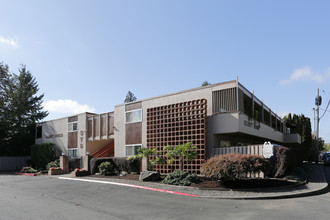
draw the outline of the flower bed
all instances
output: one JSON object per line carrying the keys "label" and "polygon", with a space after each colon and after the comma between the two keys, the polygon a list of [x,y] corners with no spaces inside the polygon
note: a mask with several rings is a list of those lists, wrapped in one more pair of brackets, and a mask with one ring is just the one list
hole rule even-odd
{"label": "flower bed", "polygon": [[38,171],[31,167],[24,167],[18,172],[16,172],[16,175],[24,175],[31,176],[35,176],[41,173],[38,172]]}
{"label": "flower bed", "polygon": [[51,167],[48,171],[48,175],[58,175],[63,174],[63,169],[60,167]]}
{"label": "flower bed", "polygon": [[82,169],[77,169],[79,168],[75,169],[76,170],[72,171],[71,175],[72,173],[72,177],[74,177],[85,176],[90,175],[89,171]]}

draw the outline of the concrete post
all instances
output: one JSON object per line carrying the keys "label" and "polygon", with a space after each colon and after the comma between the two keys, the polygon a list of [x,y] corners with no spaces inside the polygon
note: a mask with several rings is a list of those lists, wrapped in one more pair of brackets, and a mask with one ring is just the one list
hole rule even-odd
{"label": "concrete post", "polygon": [[62,169],[64,174],[65,173],[69,173],[69,161],[67,156],[63,155],[61,156],[60,157],[60,166]]}
{"label": "concrete post", "polygon": [[87,153],[84,157],[83,155],[82,161],[83,159],[83,166],[82,168],[87,171],[90,171],[90,161],[92,158],[92,156],[88,154]]}

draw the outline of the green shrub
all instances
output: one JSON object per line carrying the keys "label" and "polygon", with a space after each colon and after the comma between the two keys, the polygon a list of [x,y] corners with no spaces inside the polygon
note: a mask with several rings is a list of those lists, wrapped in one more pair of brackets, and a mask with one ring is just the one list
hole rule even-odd
{"label": "green shrub", "polygon": [[107,161],[106,162],[102,162],[99,166],[99,172],[103,175],[109,175],[113,174],[113,167],[111,163],[112,162]]}
{"label": "green shrub", "polygon": [[39,172],[35,169],[31,167],[23,167],[20,171],[20,172],[25,173],[36,173]]}
{"label": "green shrub", "polygon": [[94,173],[98,172],[98,167],[102,162],[106,162],[107,161],[111,163],[113,167],[113,171],[116,173],[120,173],[121,171],[125,171],[128,173],[136,172],[136,173],[140,172],[140,161],[142,160],[137,159],[127,160],[127,157],[113,157],[109,158],[92,158],[90,162],[91,170],[91,174],[96,174]]}
{"label": "green shrub", "polygon": [[199,179],[196,174],[191,174],[186,171],[176,170],[170,174],[168,174],[164,180],[163,179],[162,183],[172,185],[189,186],[193,183],[198,183],[199,181]]}
{"label": "green shrub", "polygon": [[49,162],[53,161],[58,158],[57,157],[55,148],[55,144],[51,143],[45,143],[41,144],[36,144],[31,146],[31,159],[32,163],[36,168],[40,169],[44,169]]}
{"label": "green shrub", "polygon": [[226,180],[233,180],[245,177],[247,173],[252,172],[261,172],[259,171],[265,172],[270,168],[270,164],[268,160],[260,156],[254,155],[247,155],[235,154],[229,153],[231,154],[219,155],[215,156],[211,158],[207,161],[201,167],[201,172],[208,177]]}
{"label": "green shrub", "polygon": [[59,167],[60,166],[59,162],[55,160],[56,161],[49,162],[46,166],[46,170],[48,170],[52,167]]}

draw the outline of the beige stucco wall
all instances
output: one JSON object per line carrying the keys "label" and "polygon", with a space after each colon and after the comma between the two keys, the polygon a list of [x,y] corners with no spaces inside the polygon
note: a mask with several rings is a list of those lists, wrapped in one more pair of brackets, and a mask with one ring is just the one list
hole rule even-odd
{"label": "beige stucco wall", "polygon": [[[200,99],[207,99],[207,115],[212,115],[212,91],[215,91],[223,89],[231,88],[236,86],[236,82],[229,82],[231,83],[220,84],[215,86],[213,85],[198,88],[165,95],[156,97],[149,98],[144,100],[141,100],[142,104],[142,119],[143,117],[142,126],[142,147],[146,147],[147,141],[146,135],[147,129],[146,121],[147,115],[147,109],[150,108],[188,101]],[[125,156],[125,104],[115,106],[114,120],[115,130],[114,134],[115,140],[115,156],[120,157]]]}
{"label": "beige stucco wall", "polygon": [[78,136],[77,140],[78,142],[77,144],[78,156],[85,156],[86,154],[86,143],[87,139],[86,120],[87,118],[86,113],[83,113],[78,115]]}
{"label": "beige stucco wall", "polygon": [[[45,143],[54,143],[59,150],[66,153],[68,142],[68,135],[67,128],[68,120],[67,118],[63,118],[61,119],[53,120],[41,123],[42,129],[42,138],[36,139],[36,144]],[[62,134],[64,136],[62,137],[55,137],[55,135]],[[54,137],[55,138],[47,138],[47,136],[54,135]]]}
{"label": "beige stucco wall", "polygon": [[115,157],[124,157],[125,155],[125,105],[115,106],[114,119],[114,128],[115,146]]}
{"label": "beige stucco wall", "polygon": [[[66,154],[67,154],[68,146],[68,117],[64,118],[62,118],[54,120],[52,120],[41,123],[42,129],[42,138],[36,139],[35,143],[37,144],[50,142],[55,144],[60,151]],[[78,115],[78,123],[77,146],[78,156],[84,156],[86,153],[86,113],[83,113]],[[64,136],[62,137],[55,137],[56,134],[61,134]],[[46,137],[50,135],[54,135],[54,137],[52,138],[48,138]]]}

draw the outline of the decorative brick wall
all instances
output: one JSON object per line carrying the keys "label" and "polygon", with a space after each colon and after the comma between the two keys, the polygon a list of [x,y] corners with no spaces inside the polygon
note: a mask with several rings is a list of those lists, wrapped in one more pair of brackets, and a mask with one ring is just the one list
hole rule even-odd
{"label": "decorative brick wall", "polygon": [[[206,158],[206,135],[207,99],[199,99],[190,101],[161,106],[147,109],[147,147],[152,149],[156,147],[158,151],[162,151],[163,155],[164,156],[166,152],[161,150],[167,145],[174,146],[181,145],[190,142],[197,147],[197,158],[189,163],[184,162],[184,169],[192,173],[200,174],[200,166]],[[171,173],[173,171],[179,168],[179,161],[177,160],[170,165],[165,164],[161,166],[158,165],[153,169],[163,174]]]}

